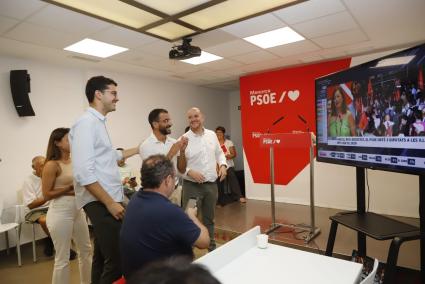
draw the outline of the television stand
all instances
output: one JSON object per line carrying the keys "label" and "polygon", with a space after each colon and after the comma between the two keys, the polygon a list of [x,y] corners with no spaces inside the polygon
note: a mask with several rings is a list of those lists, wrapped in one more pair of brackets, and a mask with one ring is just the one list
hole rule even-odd
{"label": "television stand", "polygon": [[[331,256],[335,240],[338,223],[358,232],[359,233],[377,240],[387,240],[392,239],[388,254],[386,267],[385,269],[384,284],[392,283],[395,277],[395,268],[396,268],[399,249],[403,242],[412,240],[416,240],[420,238],[420,228],[374,213],[343,212],[330,217],[331,221],[332,221],[326,251],[326,255]],[[365,250],[361,252],[359,248],[359,254],[363,256],[366,254]]]}
{"label": "television stand", "polygon": [[[395,283],[395,272],[399,250],[402,243],[406,241],[421,239],[421,277],[423,280],[424,266],[424,232],[423,221],[424,217],[422,213],[424,204],[423,200],[424,194],[420,193],[420,228],[374,213],[369,212],[365,212],[364,172],[364,168],[356,168],[357,188],[357,206],[358,210],[354,212],[342,212],[330,217],[331,225],[326,251],[326,256],[332,256],[333,250],[338,224],[340,224],[357,231],[358,241],[358,251],[360,256],[366,256],[366,236],[370,237],[377,240],[387,240],[392,239],[388,254],[386,267],[385,269],[384,284],[391,284]],[[424,181],[424,176],[420,176],[420,191]]]}

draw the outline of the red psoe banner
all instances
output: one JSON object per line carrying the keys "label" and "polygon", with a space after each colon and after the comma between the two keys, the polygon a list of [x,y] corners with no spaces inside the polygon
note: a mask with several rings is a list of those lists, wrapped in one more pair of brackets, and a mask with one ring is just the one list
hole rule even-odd
{"label": "red psoe banner", "polygon": [[[345,69],[350,67],[351,58],[274,71],[242,77],[240,79],[241,116],[242,126],[243,145],[254,183],[270,183],[269,172],[269,150],[259,145],[259,134],[268,133],[291,133],[295,131],[311,131],[316,132],[315,109],[315,79],[322,76]],[[275,170],[275,184],[287,185],[303,169],[309,164],[309,151],[302,148],[287,148],[283,147],[274,150]]]}

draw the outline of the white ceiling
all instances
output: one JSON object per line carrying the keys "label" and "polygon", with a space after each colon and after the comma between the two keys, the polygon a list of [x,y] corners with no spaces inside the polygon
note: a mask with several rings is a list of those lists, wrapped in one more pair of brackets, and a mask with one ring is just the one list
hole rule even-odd
{"label": "white ceiling", "polygon": [[[0,0],[0,55],[13,56],[81,67],[111,70],[188,83],[223,90],[233,90],[238,88],[238,78],[244,75],[261,71],[321,61],[348,56],[352,56],[409,46],[425,42],[425,0],[311,0],[303,3],[224,27],[193,37],[192,44],[208,52],[224,57],[222,60],[196,66],[168,59],[168,53],[171,48],[171,43],[108,23],[37,0]],[[241,38],[286,26],[290,27],[305,37],[304,41],[267,49],[262,49],[243,40]],[[66,46],[87,37],[129,48],[129,51],[104,59],[80,55],[62,50]]]}

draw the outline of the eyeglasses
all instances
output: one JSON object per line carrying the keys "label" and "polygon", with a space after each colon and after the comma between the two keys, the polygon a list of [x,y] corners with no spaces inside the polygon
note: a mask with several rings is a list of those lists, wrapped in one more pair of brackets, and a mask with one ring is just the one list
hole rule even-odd
{"label": "eyeglasses", "polygon": [[108,89],[101,91],[104,95],[107,91],[108,92],[114,96],[116,97],[117,95],[117,91]]}

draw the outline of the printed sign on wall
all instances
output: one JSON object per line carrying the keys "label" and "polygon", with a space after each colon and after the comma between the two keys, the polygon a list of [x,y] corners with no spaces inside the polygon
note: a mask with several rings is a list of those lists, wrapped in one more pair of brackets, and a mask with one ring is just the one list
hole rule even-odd
{"label": "printed sign on wall", "polygon": [[[315,133],[316,124],[315,119],[315,79],[328,74],[345,69],[350,66],[351,58],[299,67],[267,72],[243,77],[240,78],[241,115],[242,125],[243,145],[254,183],[270,183],[269,158],[269,149],[260,145],[259,135],[263,133],[291,133],[295,131],[311,131]],[[287,185],[302,169],[309,164],[308,144],[305,148],[285,148],[279,147],[274,150],[275,162],[275,184]]]}

